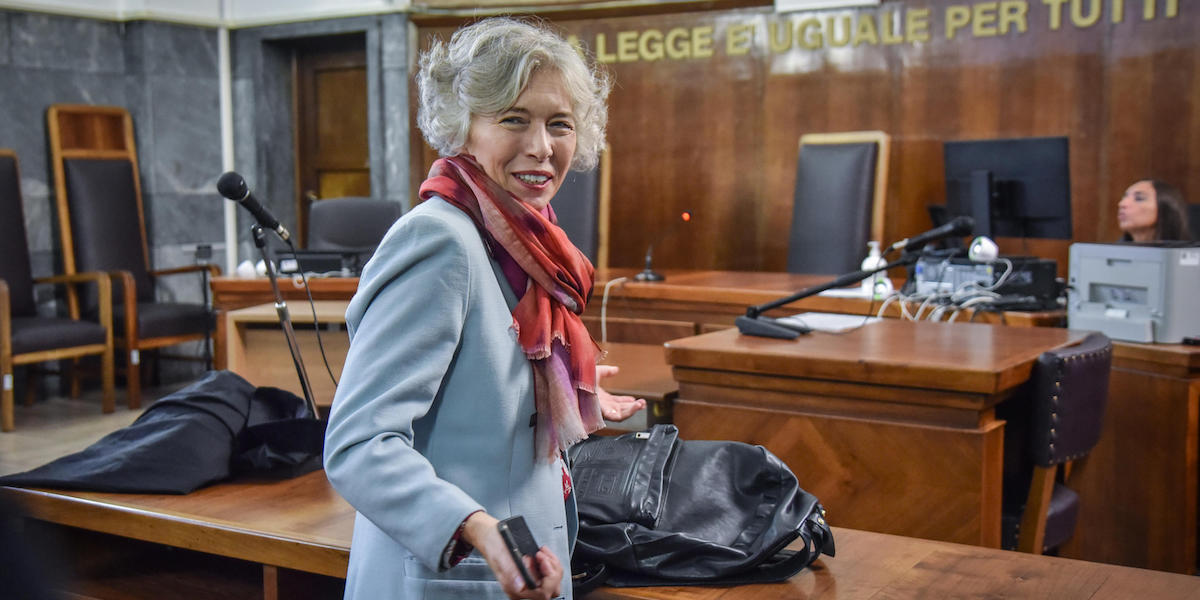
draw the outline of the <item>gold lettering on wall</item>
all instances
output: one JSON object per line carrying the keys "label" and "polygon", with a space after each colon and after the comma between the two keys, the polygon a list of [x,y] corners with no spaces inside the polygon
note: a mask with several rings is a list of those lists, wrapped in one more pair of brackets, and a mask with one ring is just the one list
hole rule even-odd
{"label": "gold lettering on wall", "polygon": [[[1083,28],[1091,27],[1099,21],[1102,11],[1101,4],[1101,0],[1072,0],[1071,18],[1072,22],[1076,27]],[[1086,14],[1083,11],[1085,4],[1090,5]]]}
{"label": "gold lettering on wall", "polygon": [[660,31],[651,29],[647,31],[639,38],[638,45],[639,56],[644,60],[650,62],[659,60],[664,57],[663,40],[663,35]]}
{"label": "gold lettering on wall", "polygon": [[[1126,10],[1137,11],[1139,3],[1143,20],[1174,19],[1179,15],[1179,0],[1007,0],[981,0],[946,6],[940,17],[942,23],[934,23],[935,16],[929,7],[907,8],[891,6],[877,10],[842,10],[823,14],[810,12],[767,19],[764,28],[756,22],[737,23],[673,28],[665,32],[659,29],[631,30],[596,34],[593,46],[596,59],[602,63],[625,63],[643,61],[707,59],[722,51],[726,56],[740,57],[751,54],[755,48],[775,54],[798,50],[924,43],[930,41],[935,27],[946,40],[985,38],[1026,34],[1030,30],[1031,5],[1036,12],[1034,20],[1045,24],[1049,31],[1060,31],[1066,23],[1079,30],[1093,27],[1106,18],[1114,24],[1126,23]],[[582,51],[584,46],[576,35],[570,35],[567,40]]]}
{"label": "gold lettering on wall", "polygon": [[945,35],[946,39],[951,40],[955,39],[958,30],[970,23],[971,11],[969,7],[960,5],[948,6],[945,13]]}
{"label": "gold lettering on wall", "polygon": [[996,26],[998,2],[983,2],[973,5],[972,30],[972,34],[976,37],[995,37],[998,33]]}
{"label": "gold lettering on wall", "polygon": [[792,29],[789,24],[777,21],[772,21],[768,23],[768,41],[770,53],[780,53],[789,50],[792,46]]}
{"label": "gold lettering on wall", "polygon": [[1008,34],[1014,26],[1019,33],[1025,33],[1028,28],[1028,4],[1023,0],[1005,0],[1000,3],[1000,30],[1001,34]]}
{"label": "gold lettering on wall", "polygon": [[726,53],[731,56],[736,56],[748,54],[753,41],[753,37],[755,26],[752,24],[731,25],[726,32]]}
{"label": "gold lettering on wall", "polygon": [[920,9],[910,9],[906,16],[906,41],[910,43],[921,42],[926,42],[930,41],[929,24],[930,9],[926,8]]}

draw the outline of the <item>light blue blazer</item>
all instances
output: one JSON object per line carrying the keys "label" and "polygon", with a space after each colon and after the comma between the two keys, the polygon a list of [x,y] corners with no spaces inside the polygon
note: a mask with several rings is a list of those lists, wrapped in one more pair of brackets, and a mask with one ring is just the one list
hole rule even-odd
{"label": "light blue blazer", "polygon": [[325,470],[334,488],[357,510],[345,597],[360,599],[506,598],[478,552],[447,571],[439,571],[440,556],[462,520],[480,508],[499,519],[523,514],[537,541],[553,550],[564,567],[563,596],[570,599],[569,558],[576,525],[575,506],[562,500],[562,462],[535,461],[533,417],[535,413],[532,368],[518,344],[510,310],[517,300],[469,216],[438,197],[414,207],[391,228],[365,269],[346,314],[351,343],[331,411],[324,454]]}

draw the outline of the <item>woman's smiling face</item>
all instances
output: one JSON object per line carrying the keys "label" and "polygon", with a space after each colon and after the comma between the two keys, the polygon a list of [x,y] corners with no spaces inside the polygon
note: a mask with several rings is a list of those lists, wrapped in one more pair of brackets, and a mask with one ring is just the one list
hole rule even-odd
{"label": "woman's smiling face", "polygon": [[533,72],[527,85],[511,107],[494,115],[473,115],[464,152],[473,156],[491,178],[521,201],[537,210],[544,209],[557,192],[571,164],[576,146],[576,122],[569,93],[559,74],[554,70],[538,69]]}

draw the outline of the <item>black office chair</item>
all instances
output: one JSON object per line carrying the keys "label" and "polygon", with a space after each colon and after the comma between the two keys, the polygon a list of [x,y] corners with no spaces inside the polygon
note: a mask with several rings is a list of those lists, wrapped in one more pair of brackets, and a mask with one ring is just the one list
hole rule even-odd
{"label": "black office chair", "polygon": [[792,273],[838,274],[857,270],[867,253],[867,241],[882,241],[890,141],[888,134],[877,131],[803,135],[800,140],[787,268]]}
{"label": "black office chair", "polygon": [[1188,225],[1190,229],[1193,241],[1197,241],[1200,242],[1200,204],[1195,203],[1187,205]]}
{"label": "black office chair", "polygon": [[1052,551],[1071,538],[1075,529],[1080,500],[1079,495],[1068,487],[1071,463],[1086,456],[1099,441],[1107,398],[1112,355],[1112,343],[1104,334],[1092,333],[1078,345],[1042,353],[1035,365],[1025,392],[998,406],[997,416],[1006,419],[1004,481],[1002,517],[1002,544],[1004,548],[1037,554]]}
{"label": "black office chair", "polygon": [[555,197],[552,206],[558,220],[558,224],[572,241],[598,269],[606,268],[608,263],[609,199],[611,160],[608,147],[601,153],[599,166],[587,172],[569,171]]}
{"label": "black office chair", "polygon": [[[84,273],[35,279],[32,275],[19,182],[17,157],[11,150],[0,150],[0,377],[4,382],[0,395],[0,428],[7,432],[14,429],[14,393],[12,383],[14,366],[100,354],[103,386],[102,411],[114,411],[114,368],[111,290],[107,273]],[[99,288],[99,301],[96,320],[73,319],[38,315],[33,286],[39,283],[72,284],[91,283]]]}
{"label": "black office chair", "polygon": [[322,250],[372,253],[393,223],[401,216],[402,208],[397,202],[361,197],[342,197],[315,201],[310,207],[307,241],[307,249],[312,250]]}

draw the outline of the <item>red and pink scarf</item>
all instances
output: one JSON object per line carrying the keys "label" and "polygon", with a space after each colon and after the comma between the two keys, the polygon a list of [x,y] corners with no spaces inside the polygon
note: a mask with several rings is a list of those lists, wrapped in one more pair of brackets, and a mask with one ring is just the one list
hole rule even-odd
{"label": "red and pink scarf", "polygon": [[488,176],[471,156],[460,155],[436,160],[420,189],[421,199],[439,196],[468,214],[485,235],[485,243],[500,245],[529,277],[525,290],[513,290],[522,296],[511,314],[519,343],[533,367],[537,415],[535,455],[551,460],[572,445],[604,425],[596,393],[596,366],[601,352],[580,319],[592,289],[594,270],[587,258],[572,244],[561,228],[502,188]]}

